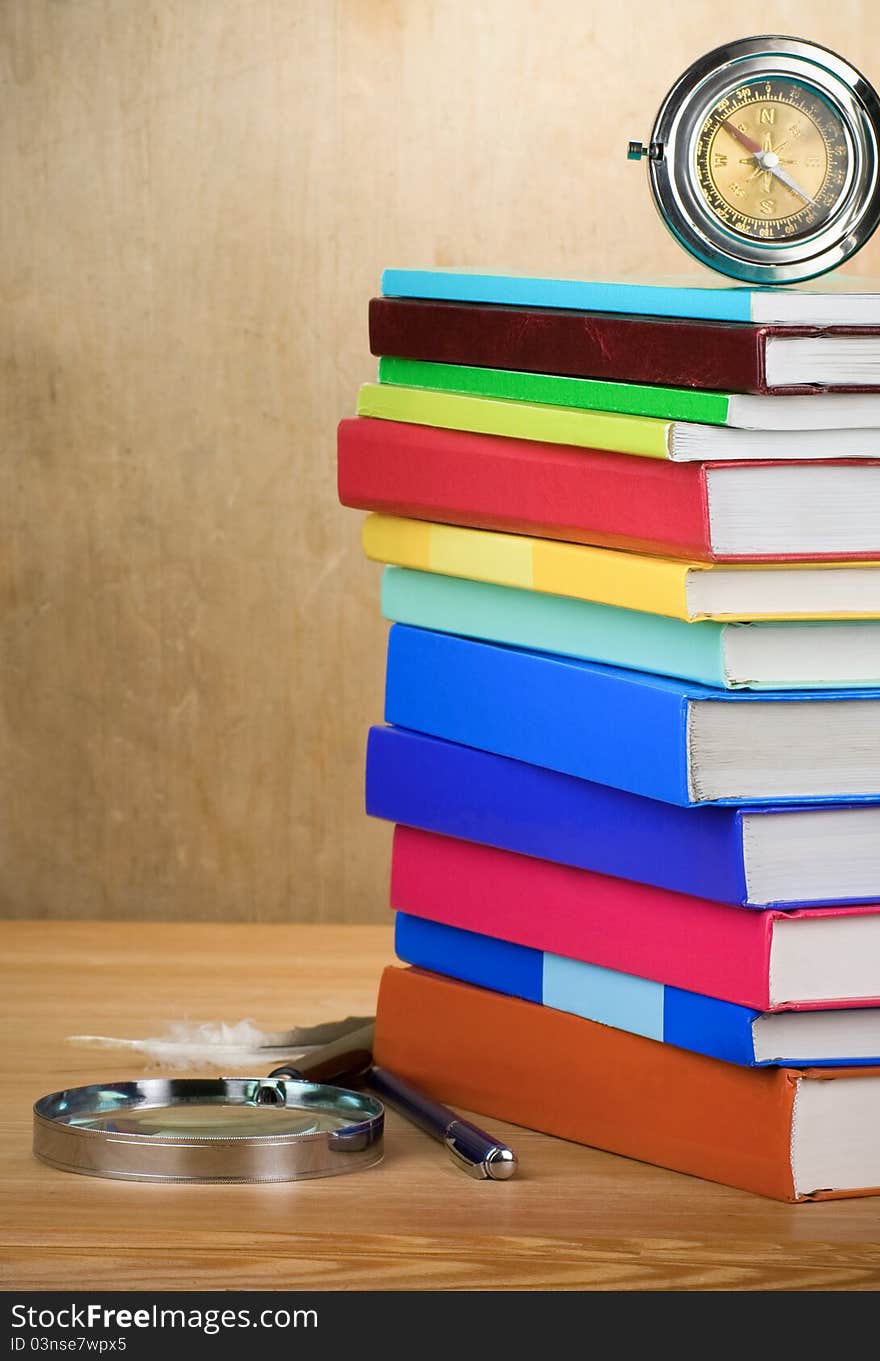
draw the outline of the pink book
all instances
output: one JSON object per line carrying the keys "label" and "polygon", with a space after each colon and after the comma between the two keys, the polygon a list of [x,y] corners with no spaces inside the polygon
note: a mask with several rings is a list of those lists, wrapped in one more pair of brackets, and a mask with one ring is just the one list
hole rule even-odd
{"label": "pink book", "polygon": [[880,1005],[880,904],[757,912],[398,825],[394,834],[390,904],[398,911],[756,1009],[761,1012]]}

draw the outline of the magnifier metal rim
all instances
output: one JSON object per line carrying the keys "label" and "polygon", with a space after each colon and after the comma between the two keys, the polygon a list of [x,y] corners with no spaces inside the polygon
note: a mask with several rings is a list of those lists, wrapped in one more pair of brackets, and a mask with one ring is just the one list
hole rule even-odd
{"label": "magnifier metal rim", "polygon": [[[239,1183],[294,1180],[341,1174],[374,1165],[383,1156],[384,1106],[373,1096],[336,1087],[288,1079],[187,1077],[92,1084],[51,1093],[39,1099],[33,1107],[33,1152],[40,1160],[62,1170],[115,1179],[152,1181]],[[345,1122],[338,1129],[276,1134],[205,1135],[138,1133],[96,1129],[69,1123],[71,1119],[178,1105],[182,1107],[202,1104],[262,1108],[284,1105],[287,1109],[328,1113]]]}

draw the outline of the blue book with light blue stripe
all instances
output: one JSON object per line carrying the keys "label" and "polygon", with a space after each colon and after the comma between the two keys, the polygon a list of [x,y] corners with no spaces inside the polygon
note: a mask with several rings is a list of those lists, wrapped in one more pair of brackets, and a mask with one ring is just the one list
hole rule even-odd
{"label": "blue book with light blue stripe", "polygon": [[403,962],[437,973],[741,1066],[825,1067],[880,1064],[880,1008],[851,1008],[764,1013],[735,1004],[399,912],[395,924],[395,952]]}

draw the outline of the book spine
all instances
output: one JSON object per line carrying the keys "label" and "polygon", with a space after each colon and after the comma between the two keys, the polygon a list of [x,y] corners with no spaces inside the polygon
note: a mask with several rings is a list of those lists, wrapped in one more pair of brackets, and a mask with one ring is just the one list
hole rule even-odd
{"label": "book spine", "polygon": [[539,1004],[544,1004],[544,957],[541,952],[504,940],[439,924],[398,912],[395,917],[394,948],[399,960],[439,974],[493,989]]}
{"label": "book spine", "polygon": [[[769,945],[774,913],[753,911],[557,863],[397,825],[393,841],[390,898],[392,908],[409,915],[663,983],[679,989],[712,996],[758,1011],[769,1011]],[[699,841],[694,846],[694,860],[700,859]]]}
{"label": "book spine", "polygon": [[603,874],[632,880],[723,903],[747,903],[740,822],[733,810],[711,807],[685,809],[401,729],[374,726],[368,737],[366,772],[366,811],[384,820]]}
{"label": "book spine", "polygon": [[680,318],[693,317],[727,321],[749,321],[754,319],[753,292],[745,289],[687,287],[658,283],[564,280],[516,275],[481,274],[475,271],[400,269],[385,269],[382,278],[383,295],[529,307],[575,309],[581,312],[617,313]]}
{"label": "book spine", "polygon": [[375,1059],[437,1100],[564,1138],[782,1200],[796,1199],[790,1160],[791,1123],[797,1075],[787,1068],[744,1068],[545,1007],[413,970],[391,967],[383,972],[378,999],[374,1049]]}
{"label": "book spine", "polygon": [[686,806],[690,803],[687,740],[687,695],[669,683],[646,685],[640,675],[489,644],[395,624],[389,634],[386,676],[385,718],[388,723],[655,799]]}
{"label": "book spine", "polygon": [[338,492],[343,505],[395,515],[564,540],[709,560],[708,515],[700,466],[517,439],[358,417],[341,421],[338,432]]}
{"label": "book spine", "polygon": [[753,1024],[762,1012],[723,999],[666,986],[663,993],[663,1039],[668,1043],[728,1062],[745,1066],[756,1065]]}
{"label": "book spine", "polygon": [[630,609],[621,609],[559,596],[389,566],[382,575],[382,614],[392,622],[550,653],[565,655],[630,669],[690,679],[717,688],[726,688],[722,640],[724,626],[708,622],[692,624]]}
{"label": "book spine", "polygon": [[372,514],[365,519],[362,534],[364,551],[370,559],[399,566],[605,604],[688,621],[687,584],[689,564],[660,558],[551,541],[432,523],[427,521]]}
{"label": "book spine", "polygon": [[670,457],[671,426],[666,421],[625,414],[538,405],[531,403],[380,384],[363,384],[358,395],[357,414],[367,418],[392,420],[447,429],[589,449],[596,449],[664,460]]}
{"label": "book spine", "polygon": [[374,297],[369,310],[371,353],[437,362],[715,391],[761,394],[767,389],[763,376],[764,330],[752,325],[568,311]]}
{"label": "book spine", "polygon": [[621,413],[670,421],[682,421],[723,426],[729,422],[730,395],[602,380],[572,378],[508,370],[432,363],[385,355],[379,359],[378,378],[381,383],[467,394],[498,399]]}
{"label": "book spine", "polygon": [[375,561],[405,568],[447,575],[453,578],[477,580],[522,589],[533,589],[535,582],[535,549],[542,541],[511,534],[500,534],[378,514],[369,514],[363,523],[362,540],[365,555]]}
{"label": "book spine", "polygon": [[395,924],[395,951],[401,961],[438,974],[560,1010],[579,1017],[743,1066],[755,1066],[752,1023],[760,1012],[724,1001],[669,987],[664,983],[498,939],[398,913]]}

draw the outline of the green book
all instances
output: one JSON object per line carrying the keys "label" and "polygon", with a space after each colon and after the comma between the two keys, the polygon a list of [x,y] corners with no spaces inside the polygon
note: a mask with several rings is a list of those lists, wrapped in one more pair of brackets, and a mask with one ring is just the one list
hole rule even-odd
{"label": "green book", "polygon": [[784,396],[745,395],[636,384],[430,362],[384,355],[379,361],[378,380],[383,384],[549,406],[575,408],[674,421],[768,431],[873,428],[880,428],[880,395],[839,393]]}

